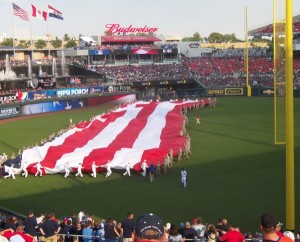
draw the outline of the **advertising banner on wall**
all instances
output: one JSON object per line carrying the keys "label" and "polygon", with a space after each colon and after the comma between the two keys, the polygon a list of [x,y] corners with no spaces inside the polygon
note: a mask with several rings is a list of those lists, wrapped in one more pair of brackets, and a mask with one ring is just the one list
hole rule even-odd
{"label": "advertising banner on wall", "polygon": [[48,96],[46,96],[46,91],[35,91],[33,92],[28,92],[27,97],[28,100],[37,100],[44,99]]}
{"label": "advertising banner on wall", "polygon": [[82,108],[86,107],[86,100],[84,99],[73,99],[69,100],[63,100],[40,103],[32,104],[25,105],[21,107],[21,115],[27,115],[43,113],[59,111],[64,111],[76,109],[78,108]]}
{"label": "advertising banner on wall", "polygon": [[112,86],[108,86],[106,90],[106,91],[111,92],[128,92],[132,91],[131,86],[129,85],[110,85]]}
{"label": "advertising banner on wall", "polygon": [[2,119],[14,117],[20,116],[20,107],[18,106],[14,107],[12,107],[0,108],[0,119]]}
{"label": "advertising banner on wall", "polygon": [[87,87],[83,88],[74,88],[60,89],[56,90],[56,96],[59,97],[67,96],[80,95],[85,95],[89,93],[89,88]]}
{"label": "advertising banner on wall", "polygon": [[195,82],[193,79],[178,79],[176,80],[170,80],[152,81],[146,81],[136,82],[132,82],[132,86],[133,88],[158,86],[162,86],[177,85],[182,85],[191,84]]}
{"label": "advertising banner on wall", "polygon": [[88,55],[109,55],[110,51],[108,50],[88,50]]}
{"label": "advertising banner on wall", "polygon": [[210,95],[214,95],[218,96],[227,95],[229,96],[234,95],[244,95],[244,91],[243,90],[245,89],[241,88],[210,88],[207,90],[207,94]]}
{"label": "advertising banner on wall", "polygon": [[135,54],[146,54],[151,55],[158,54],[158,50],[156,49],[132,49],[132,53]]}
{"label": "advertising banner on wall", "polygon": [[107,91],[107,87],[105,86],[97,86],[93,87],[90,87],[90,89],[89,93],[92,94],[101,93],[105,91]]}
{"label": "advertising banner on wall", "polygon": [[22,94],[24,94],[20,97],[22,97],[22,100],[37,100],[44,99],[50,97],[54,97],[54,90],[44,90],[42,91],[38,91],[26,92],[26,97],[23,92]]}

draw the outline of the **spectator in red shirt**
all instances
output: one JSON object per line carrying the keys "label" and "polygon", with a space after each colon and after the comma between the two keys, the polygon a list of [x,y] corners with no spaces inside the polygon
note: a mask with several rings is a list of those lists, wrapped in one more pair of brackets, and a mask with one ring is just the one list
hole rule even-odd
{"label": "spectator in red shirt", "polygon": [[24,227],[22,225],[18,225],[16,231],[17,232],[12,233],[12,234],[9,240],[11,242],[35,242],[36,240],[31,235],[27,234],[24,233]]}
{"label": "spectator in red shirt", "polygon": [[225,234],[221,237],[221,241],[234,242],[245,242],[245,238],[242,234],[237,227],[232,225],[227,233]]}
{"label": "spectator in red shirt", "polygon": [[23,225],[18,225],[15,232],[12,229],[8,229],[1,232],[1,234],[5,237],[11,242],[34,242],[36,241],[33,237],[28,234],[26,234],[24,233],[24,229]]}

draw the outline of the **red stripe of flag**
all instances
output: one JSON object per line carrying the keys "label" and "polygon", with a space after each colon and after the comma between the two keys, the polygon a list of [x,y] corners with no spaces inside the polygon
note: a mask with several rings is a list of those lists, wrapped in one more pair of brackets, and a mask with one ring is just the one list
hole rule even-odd
{"label": "red stripe of flag", "polygon": [[[116,138],[110,145],[104,148],[98,149],[93,150],[88,157],[85,158],[83,165],[86,170],[90,170],[91,165],[93,161],[97,161],[97,165],[105,165],[108,161],[113,159],[116,152],[124,148],[132,148],[133,145],[141,131],[145,126],[147,122],[147,119],[154,110],[158,104],[153,102],[154,103],[143,105],[139,105],[136,107],[144,107],[139,113],[136,118],[131,121],[128,125]],[[103,170],[106,168],[100,168],[97,170]]]}

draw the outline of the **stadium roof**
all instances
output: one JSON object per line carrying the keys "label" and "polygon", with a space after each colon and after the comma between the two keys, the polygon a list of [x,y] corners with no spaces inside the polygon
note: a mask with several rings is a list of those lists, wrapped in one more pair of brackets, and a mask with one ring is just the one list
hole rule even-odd
{"label": "stadium roof", "polygon": [[[270,24],[266,25],[265,25],[261,27],[257,28],[254,29],[249,31],[248,34],[250,36],[272,36],[273,34],[273,23]],[[293,29],[294,33],[300,33],[300,15],[297,15],[293,17]]]}
{"label": "stadium roof", "polygon": [[148,42],[157,42],[162,40],[154,36],[101,36],[101,42],[103,43],[107,42],[114,43],[126,43],[139,42],[143,43]]}

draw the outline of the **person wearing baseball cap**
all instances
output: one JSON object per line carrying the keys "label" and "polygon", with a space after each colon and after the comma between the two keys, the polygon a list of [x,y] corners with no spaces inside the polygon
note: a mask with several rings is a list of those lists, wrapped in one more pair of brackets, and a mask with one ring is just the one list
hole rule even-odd
{"label": "person wearing baseball cap", "polygon": [[292,239],[289,238],[284,236],[280,236],[276,233],[279,222],[273,215],[269,213],[266,213],[262,215],[260,219],[261,221],[261,230],[263,235],[263,239],[264,241],[268,240],[268,241],[287,242],[292,242]]}
{"label": "person wearing baseball cap", "polygon": [[151,213],[147,213],[142,215],[136,220],[136,223],[134,241],[159,241],[163,242],[165,240],[164,225],[163,221],[162,220],[158,215]]}

